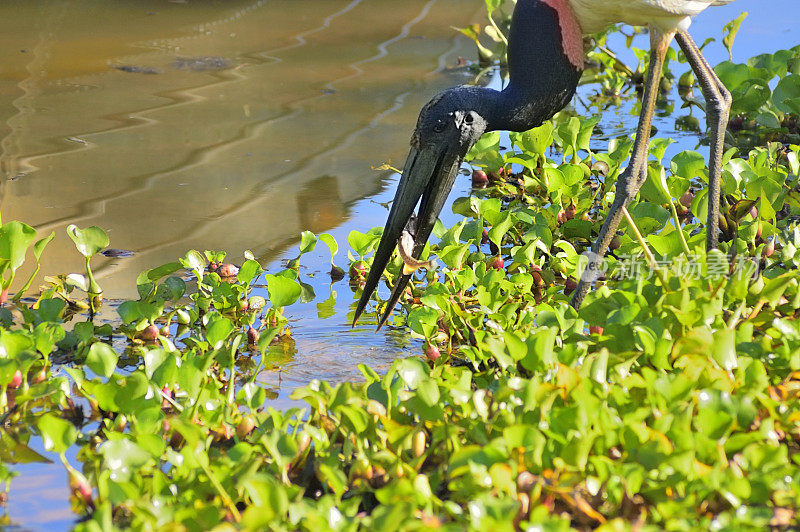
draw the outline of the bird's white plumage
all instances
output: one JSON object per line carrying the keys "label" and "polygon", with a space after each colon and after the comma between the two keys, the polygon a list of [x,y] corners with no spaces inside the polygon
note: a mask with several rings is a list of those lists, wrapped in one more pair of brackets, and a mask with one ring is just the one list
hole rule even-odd
{"label": "bird's white plumage", "polygon": [[669,32],[679,29],[687,29],[691,18],[710,6],[727,4],[734,0],[568,0],[583,33],[593,33],[599,31],[612,24],[623,23],[634,25],[648,25],[665,32]]}

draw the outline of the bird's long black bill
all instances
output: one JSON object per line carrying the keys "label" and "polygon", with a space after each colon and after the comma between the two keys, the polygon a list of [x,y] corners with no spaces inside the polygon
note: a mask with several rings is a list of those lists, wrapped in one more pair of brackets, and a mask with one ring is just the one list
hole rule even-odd
{"label": "bird's long black bill", "polygon": [[[436,150],[428,150],[422,151],[412,148],[407,159],[390,212],[361,296],[357,306],[353,322],[354,326],[364,310],[376,288],[401,234],[411,216],[418,201],[422,198],[414,240],[413,257],[418,258],[425,245],[454,181],[458,164],[454,157],[447,157],[447,153]],[[411,276],[401,274],[398,278],[389,304],[380,322],[379,327],[384,323],[405,288]]]}
{"label": "bird's long black bill", "polygon": [[[419,258],[430,236],[439,214],[442,209],[454,182],[460,162],[452,161],[447,169],[441,160],[436,173],[423,194],[419,210],[418,223],[414,237],[415,244],[412,257]],[[388,319],[411,278],[411,274],[401,274],[397,280],[391,297],[378,324],[378,330],[382,327]]]}

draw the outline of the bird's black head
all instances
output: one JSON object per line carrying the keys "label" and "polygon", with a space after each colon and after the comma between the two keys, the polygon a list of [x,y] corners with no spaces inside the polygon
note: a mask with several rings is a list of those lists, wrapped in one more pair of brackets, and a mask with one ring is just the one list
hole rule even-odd
{"label": "bird's black head", "polygon": [[487,129],[488,123],[484,110],[486,99],[479,96],[484,90],[467,86],[459,86],[441,92],[428,102],[421,110],[411,141],[412,148],[422,151],[428,149],[452,152],[463,158],[466,153]]}

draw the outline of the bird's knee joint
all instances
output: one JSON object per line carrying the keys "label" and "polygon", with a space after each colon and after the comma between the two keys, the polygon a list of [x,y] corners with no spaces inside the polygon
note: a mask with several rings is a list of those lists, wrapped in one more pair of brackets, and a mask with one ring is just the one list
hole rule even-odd
{"label": "bird's knee joint", "polygon": [[707,115],[710,123],[723,119],[727,119],[730,111],[731,103],[730,96],[727,99],[722,96],[718,97],[715,96],[708,100],[707,101]]}
{"label": "bird's knee joint", "polygon": [[729,110],[732,104],[732,96],[729,90],[721,83],[720,84],[719,89],[722,102],[726,109]]}
{"label": "bird's knee joint", "polygon": [[729,112],[732,102],[732,97],[729,91],[722,85],[717,92],[709,97],[707,101],[707,107],[711,110],[718,114],[721,114]]}

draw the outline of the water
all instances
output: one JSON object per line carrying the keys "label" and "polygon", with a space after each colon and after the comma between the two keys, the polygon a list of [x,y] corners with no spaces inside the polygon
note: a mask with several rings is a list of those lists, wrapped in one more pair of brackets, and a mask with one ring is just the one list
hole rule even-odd
{"label": "water", "polygon": [[426,95],[461,80],[459,74],[443,70],[472,48],[446,28],[471,21],[479,6],[464,11],[456,1],[405,2],[400,5],[380,0],[341,2],[161,2],[109,3],[100,1],[6,2],[0,7],[0,47],[4,56],[0,82],[0,165],[5,176],[2,203],[4,219],[22,219],[43,233],[56,230],[57,238],[45,256],[43,272],[79,269],[80,261],[62,230],[67,224],[98,225],[109,231],[113,247],[135,251],[131,259],[98,261],[98,275],[109,297],[133,296],[138,271],[172,260],[189,249],[226,249],[238,257],[245,248],[267,263],[305,228],[317,232],[337,227],[350,217],[353,203],[378,192],[387,176],[370,169],[388,159],[401,158],[408,141],[408,129]]}
{"label": "water", "polygon": [[[187,249],[225,249],[236,262],[248,248],[273,272],[296,253],[295,243],[301,230],[332,233],[344,249],[348,232],[384,224],[387,210],[379,204],[391,200],[398,176],[370,168],[388,161],[401,166],[419,108],[439,89],[468,80],[465,71],[451,68],[459,57],[474,58],[473,46],[449,28],[482,20],[481,2],[363,0],[331,2],[323,0],[250,2],[105,2],[98,0],[33,2],[20,0],[0,3],[0,159],[3,217],[31,222],[42,234],[55,229],[57,237],[45,254],[42,272],[80,271],[81,262],[62,229],[70,223],[105,227],[113,247],[134,251],[133,258],[97,259],[98,278],[109,297],[134,297],[137,272],[180,257]],[[358,379],[358,362],[385,369],[396,357],[422,350],[404,331],[386,328],[377,335],[370,324],[350,329],[348,314],[353,297],[346,281],[329,284],[326,249],[322,244],[302,261],[301,276],[316,288],[316,301],[290,309],[296,348],[282,359],[282,371],[262,374],[261,381],[277,394],[273,406],[287,406],[291,390],[315,378],[337,381]],[[800,43],[800,16],[793,0],[738,0],[732,5],[711,9],[697,17],[691,31],[698,42],[714,37],[705,54],[713,64],[728,58],[720,42],[722,25],[744,10],[751,11],[734,45],[735,61]],[[63,466],[14,466],[21,474],[13,483],[8,510],[13,522],[34,530],[64,530],[73,523]],[[605,113],[601,125],[606,133],[631,133],[637,122],[629,103]],[[673,114],[655,119],[659,134],[677,140],[671,151],[696,148],[698,136],[674,131],[679,101]],[[333,292],[337,295],[332,316],[316,308]],[[468,179],[458,180],[450,199],[469,193]],[[336,263],[346,266],[341,251]],[[622,58],[635,65],[630,53]]]}

